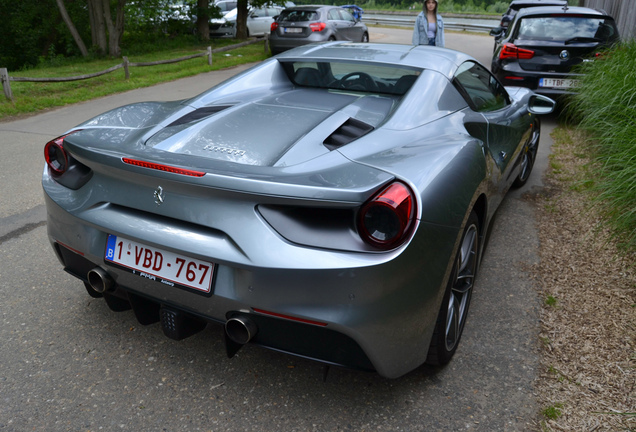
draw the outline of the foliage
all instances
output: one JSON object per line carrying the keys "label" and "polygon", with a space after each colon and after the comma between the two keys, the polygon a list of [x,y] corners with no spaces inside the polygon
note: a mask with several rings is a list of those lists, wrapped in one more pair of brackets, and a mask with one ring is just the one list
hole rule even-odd
{"label": "foliage", "polygon": [[[61,56],[76,56],[80,54],[78,49],[60,14],[55,1],[25,0],[0,0],[0,9],[3,13],[3,22],[0,28],[0,67],[5,67],[11,70],[18,70],[27,67],[36,65],[43,59],[49,59]],[[66,0],[67,11],[76,24],[78,30],[85,38],[90,38],[90,32],[85,2],[78,0]],[[83,15],[87,15],[83,22],[79,17]]]}
{"label": "foliage", "polygon": [[636,116],[636,40],[632,39],[617,46],[605,55],[592,62],[583,63],[577,72],[583,73],[582,84],[577,94],[572,97],[568,105],[570,117],[579,122],[579,126],[589,134],[592,144],[601,167],[600,178],[589,180],[599,191],[598,202],[604,210],[608,221],[612,224],[622,238],[622,243],[633,250],[636,249],[636,130],[633,123]]}
{"label": "foliage", "polygon": [[161,34],[166,34],[172,36],[194,33],[196,19],[199,14],[206,13],[209,18],[217,18],[222,16],[218,7],[214,6],[214,1],[210,0],[208,8],[204,11],[200,10],[197,4],[197,0],[137,0],[128,2],[125,7],[126,25],[126,32],[135,35],[146,35],[155,36]]}

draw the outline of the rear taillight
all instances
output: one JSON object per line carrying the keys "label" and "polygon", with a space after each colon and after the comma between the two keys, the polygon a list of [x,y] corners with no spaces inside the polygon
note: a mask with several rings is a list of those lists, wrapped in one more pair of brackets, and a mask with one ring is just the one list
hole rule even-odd
{"label": "rear taillight", "polygon": [[499,59],[508,59],[512,58],[517,59],[529,59],[533,58],[535,53],[534,51],[520,48],[511,43],[505,43],[499,55]]}
{"label": "rear taillight", "polygon": [[72,132],[49,141],[44,148],[44,156],[47,164],[54,173],[59,175],[64,173],[69,167],[69,158],[63,147],[63,142],[66,137],[78,131],[78,130]]}
{"label": "rear taillight", "polygon": [[270,31],[273,32],[279,27],[279,24],[276,22],[272,22],[270,27]]}
{"label": "rear taillight", "polygon": [[385,188],[365,204],[361,209],[358,222],[360,235],[365,242],[382,249],[390,249],[398,246],[407,239],[413,226],[416,212],[415,200],[410,189],[402,183],[396,182]]}
{"label": "rear taillight", "polygon": [[309,26],[312,32],[319,32],[325,29],[326,27],[326,23],[322,22],[318,22],[316,23],[311,23]]}

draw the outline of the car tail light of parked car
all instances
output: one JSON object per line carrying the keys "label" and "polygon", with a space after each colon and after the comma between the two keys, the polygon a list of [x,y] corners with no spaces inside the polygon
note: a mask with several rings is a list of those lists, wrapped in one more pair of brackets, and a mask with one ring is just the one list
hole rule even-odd
{"label": "car tail light of parked car", "polygon": [[323,31],[326,27],[326,23],[324,22],[316,22],[318,23],[313,23],[309,24],[309,28],[313,31],[311,32],[318,32]]}
{"label": "car tail light of parked car", "polygon": [[500,58],[503,59],[511,58],[518,59],[529,59],[533,58],[535,53],[534,51],[520,48],[515,45],[511,43],[505,43],[500,53]]}

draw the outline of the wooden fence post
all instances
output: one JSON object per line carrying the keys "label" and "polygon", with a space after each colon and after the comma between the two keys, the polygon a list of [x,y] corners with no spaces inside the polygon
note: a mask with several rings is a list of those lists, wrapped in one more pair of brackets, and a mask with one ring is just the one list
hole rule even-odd
{"label": "wooden fence post", "polygon": [[12,91],[11,90],[9,77],[8,73],[7,68],[0,68],[0,80],[2,83],[3,88],[5,96],[11,101],[13,101]]}
{"label": "wooden fence post", "polygon": [[127,56],[123,56],[123,65],[125,73],[125,79],[128,80],[129,80],[130,76],[129,75],[129,62]]}
{"label": "wooden fence post", "polygon": [[211,66],[212,66],[212,51],[211,46],[209,46],[207,47],[208,65]]}

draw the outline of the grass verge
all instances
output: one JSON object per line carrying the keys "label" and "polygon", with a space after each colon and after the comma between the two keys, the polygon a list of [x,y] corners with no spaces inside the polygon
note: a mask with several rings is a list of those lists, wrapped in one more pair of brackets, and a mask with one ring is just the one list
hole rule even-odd
{"label": "grass verge", "polygon": [[584,74],[579,92],[569,101],[568,113],[588,135],[587,142],[595,154],[599,169],[587,182],[600,192],[594,203],[599,205],[607,221],[614,227],[615,235],[620,245],[630,250],[636,250],[636,128],[633,123],[636,118],[636,40],[632,40],[618,46],[604,56],[593,62],[584,63],[579,71]]}
{"label": "grass verge", "polygon": [[[126,80],[124,70],[120,69],[102,76],[79,81],[55,83],[10,82],[14,101],[9,101],[0,92],[0,121],[7,120],[17,116],[36,113],[45,110],[161,83],[242,64],[261,61],[269,57],[269,53],[264,51],[264,41],[213,55],[212,67],[208,65],[206,56],[166,65],[130,68],[130,79]],[[76,60],[57,65],[49,65],[18,72],[9,72],[11,76],[32,77],[65,77],[89,74],[105,70],[122,62],[122,58],[110,59]],[[175,47],[137,55],[129,55],[129,62],[149,62],[179,58],[203,52],[212,44],[213,49],[232,44],[235,40],[213,41],[209,44],[193,44],[188,47]]]}

